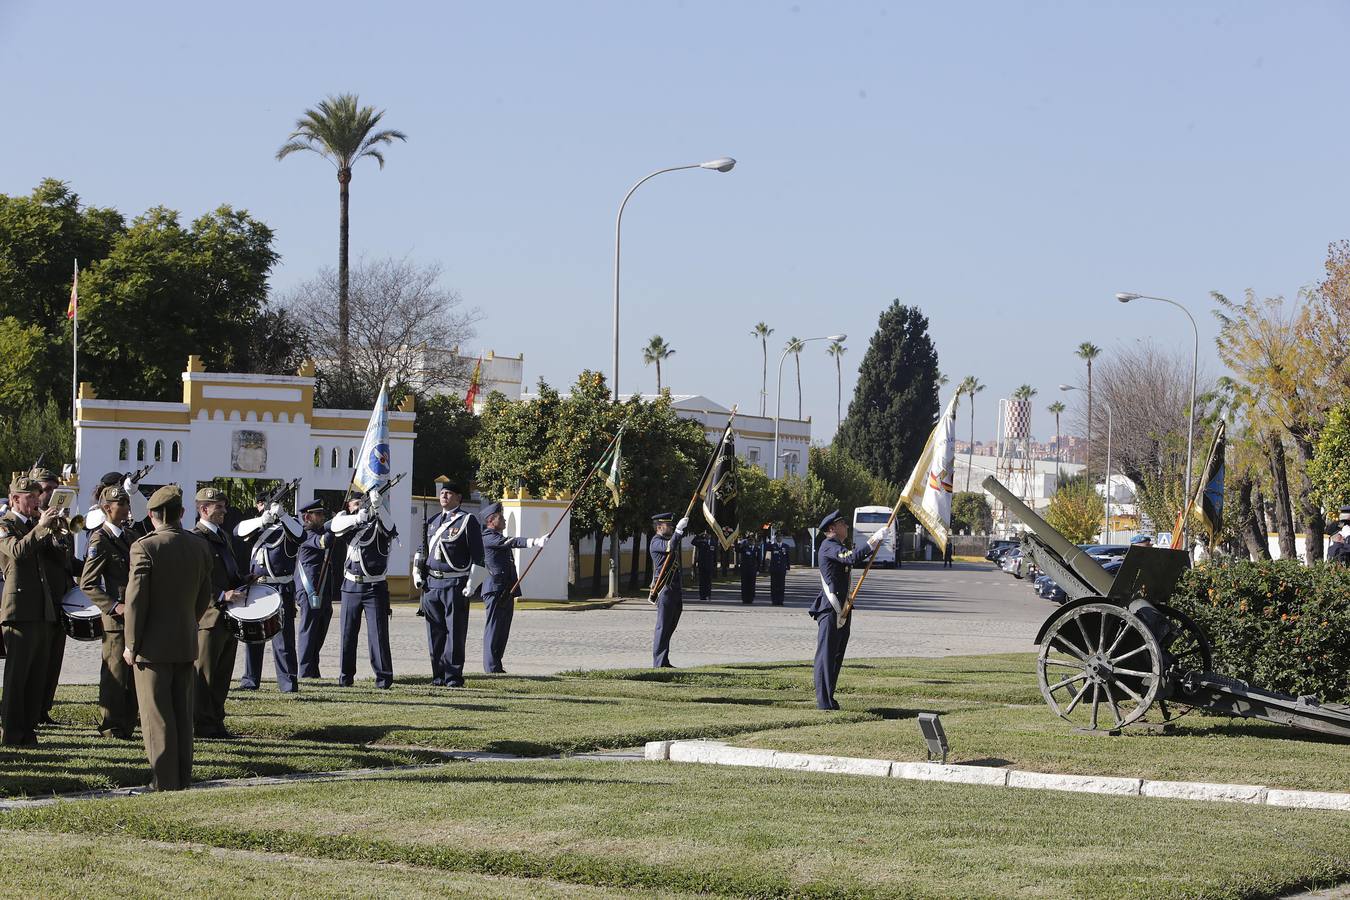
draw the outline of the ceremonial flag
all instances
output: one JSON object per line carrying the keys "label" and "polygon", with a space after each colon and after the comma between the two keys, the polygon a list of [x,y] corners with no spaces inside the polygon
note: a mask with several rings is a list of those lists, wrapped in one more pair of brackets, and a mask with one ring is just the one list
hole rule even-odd
{"label": "ceremonial flag", "polygon": [[474,405],[479,389],[481,376],[482,356],[480,355],[471,376],[470,385],[466,394],[465,401],[465,407],[467,412],[473,412]]}
{"label": "ceremonial flag", "polygon": [[731,549],[738,535],[737,503],[738,487],[737,460],[735,454],[733,429],[729,421],[717,450],[714,463],[701,489],[703,501],[702,508],[705,520],[712,529],[723,549]]}
{"label": "ceremonial flag", "polygon": [[944,553],[950,536],[954,470],[955,440],[955,417],[958,394],[953,397],[929,438],[901,495],[901,500],[928,531]]}
{"label": "ceremonial flag", "polygon": [[1221,419],[1215,434],[1200,490],[1197,494],[1197,509],[1202,522],[1202,526],[1208,533],[1211,545],[1213,545],[1222,527],[1222,519],[1224,499],[1225,456],[1226,442],[1226,425]]}
{"label": "ceremonial flag", "polygon": [[610,448],[602,457],[597,466],[604,483],[609,489],[612,495],[614,506],[619,506],[620,502],[621,480],[621,442],[623,431],[623,426],[621,426]]}
{"label": "ceremonial flag", "polygon": [[72,287],[66,316],[68,320],[74,320],[77,314],[78,300],[78,264],[76,261],[75,266]]}
{"label": "ceremonial flag", "polygon": [[[371,415],[357,459],[357,463],[353,476],[353,484],[363,492],[382,488],[389,482],[391,466],[388,420],[387,386],[382,382],[381,389]],[[382,505],[389,504],[386,496],[382,501]]]}

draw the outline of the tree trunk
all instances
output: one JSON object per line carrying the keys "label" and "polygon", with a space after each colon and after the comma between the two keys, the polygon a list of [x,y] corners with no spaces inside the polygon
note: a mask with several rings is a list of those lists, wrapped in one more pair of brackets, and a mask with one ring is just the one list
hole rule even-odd
{"label": "tree trunk", "polygon": [[661,375],[661,366],[660,359],[657,359],[655,363],[656,367],[657,383],[657,395],[661,393],[662,382]]}
{"label": "tree trunk", "polygon": [[340,187],[340,222],[338,271],[339,291],[338,305],[339,349],[339,368],[345,377],[350,367],[349,277],[349,184],[351,180],[351,169],[342,167],[337,173]]}
{"label": "tree trunk", "polygon": [[970,492],[970,481],[973,467],[974,427],[975,423],[974,394],[972,392],[971,397],[970,430],[970,447],[968,453],[968,466],[966,484],[965,488],[966,492]]}
{"label": "tree trunk", "polygon": [[799,352],[794,355],[796,370],[796,377],[798,393],[798,421],[802,420],[802,391],[800,369],[800,357]]}
{"label": "tree trunk", "polygon": [[1292,508],[1288,481],[1285,452],[1282,441],[1276,433],[1266,433],[1266,439],[1273,484],[1273,495],[1275,524],[1279,539],[1280,555],[1283,560],[1296,558],[1296,544],[1294,530]]}
{"label": "tree trunk", "polygon": [[838,431],[842,422],[842,377],[840,356],[836,355],[837,383],[837,423],[836,430]]}
{"label": "tree trunk", "polygon": [[581,590],[580,552],[579,554],[580,540],[578,537],[572,537],[569,541],[571,553],[570,558],[571,585],[579,594]]}
{"label": "tree trunk", "polygon": [[598,529],[595,533],[592,574],[591,578],[592,582],[590,596],[595,597],[600,597],[602,588],[602,559],[604,555],[604,530]]}
{"label": "tree trunk", "polygon": [[766,409],[767,375],[767,339],[762,337],[762,380],[761,395],[760,416],[764,418]]}
{"label": "tree trunk", "polygon": [[1254,480],[1248,477],[1235,481],[1240,538],[1247,551],[1250,559],[1254,561],[1270,559],[1269,547],[1264,533],[1259,530],[1257,517],[1252,509],[1252,498],[1254,487]]}
{"label": "tree trunk", "polygon": [[1268,539],[1271,530],[1267,514],[1267,501],[1258,484],[1254,489],[1253,506],[1253,512],[1256,526],[1259,530],[1267,547],[1267,556],[1269,556]]}
{"label": "tree trunk", "polygon": [[1089,357],[1087,361],[1087,387],[1088,409],[1086,451],[1086,461],[1084,473],[1088,480],[1089,484],[1093,484],[1091,471],[1092,457],[1093,404],[1092,367],[1092,361]]}
{"label": "tree trunk", "polygon": [[1324,559],[1324,552],[1323,548],[1325,521],[1321,508],[1314,495],[1314,486],[1308,474],[1315,451],[1315,445],[1305,431],[1291,432],[1299,457],[1297,505],[1303,521],[1305,541],[1305,563],[1310,564]]}
{"label": "tree trunk", "polygon": [[639,571],[641,563],[640,555],[641,553],[641,535],[636,533],[632,537],[633,543],[630,559],[629,588],[631,592],[637,593],[639,582]]}

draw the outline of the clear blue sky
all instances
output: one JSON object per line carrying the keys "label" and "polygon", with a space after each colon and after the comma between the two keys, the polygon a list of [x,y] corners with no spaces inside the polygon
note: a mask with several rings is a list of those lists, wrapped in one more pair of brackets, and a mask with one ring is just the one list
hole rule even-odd
{"label": "clear blue sky", "polygon": [[[1320,276],[1327,242],[1350,236],[1345,85],[1350,3],[597,3],[52,3],[0,0],[0,74],[8,128],[0,149],[0,193],[26,193],[45,175],[68,180],[86,201],[134,214],[161,203],[192,217],[228,201],[274,226],[282,259],[273,283],[281,291],[336,260],[337,190],[331,167],[313,155],[273,161],[299,112],[331,92],[355,91],[411,139],[390,149],[385,171],[366,160],[354,174],[352,252],[441,262],[447,283],[484,314],[476,346],[526,355],[526,377],[565,386],[582,366],[610,370],[613,218],[631,183],[656,168],[730,155],[741,163],[727,176],[699,170],[660,176],[637,192],[625,217],[621,388],[655,388],[639,348],[657,332],[678,350],[664,370],[673,389],[757,407],[761,359],[748,331],[762,318],[774,327],[769,374],[786,337],[849,332],[845,400],[879,312],[896,296],[926,311],[945,373],[981,377],[978,433],[992,434],[996,399],[1026,381],[1038,387],[1036,433],[1053,429],[1044,408],[1081,369],[1072,348],[1089,339],[1108,350],[1147,336],[1189,352],[1189,330],[1180,312],[1158,304],[1116,304],[1116,290],[1162,294],[1191,304],[1211,371],[1217,372],[1208,291],[1291,295]],[[819,343],[804,352],[805,407],[822,439],[834,433],[834,369]],[[784,412],[797,409],[790,359],[785,369]]]}

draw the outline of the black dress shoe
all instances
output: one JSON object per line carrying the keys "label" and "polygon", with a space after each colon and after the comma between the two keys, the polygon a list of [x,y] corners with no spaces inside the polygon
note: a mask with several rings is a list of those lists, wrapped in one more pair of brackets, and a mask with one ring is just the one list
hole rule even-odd
{"label": "black dress shoe", "polygon": [[466,685],[464,681],[461,677],[460,679],[447,679],[444,686],[455,688],[462,688]]}
{"label": "black dress shoe", "polygon": [[254,691],[258,690],[258,685],[254,684],[245,683],[241,682],[237,687],[236,690],[241,690]]}
{"label": "black dress shoe", "polygon": [[347,678],[339,677],[337,681],[337,686],[342,687],[350,687],[353,685],[353,681]]}
{"label": "black dress shoe", "polygon": [[433,678],[431,681],[431,686],[439,687],[444,686],[445,682],[442,678]]}
{"label": "black dress shoe", "polygon": [[40,726],[56,725],[57,724],[48,714],[44,714],[39,720],[37,724]]}

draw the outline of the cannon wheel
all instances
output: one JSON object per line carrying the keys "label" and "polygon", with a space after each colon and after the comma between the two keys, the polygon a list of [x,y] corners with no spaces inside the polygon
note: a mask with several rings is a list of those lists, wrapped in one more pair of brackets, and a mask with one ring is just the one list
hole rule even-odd
{"label": "cannon wheel", "polygon": [[[1165,604],[1154,604],[1157,610],[1167,617],[1172,628],[1172,633],[1162,648],[1173,658],[1168,673],[1174,680],[1187,672],[1213,672],[1212,648],[1204,632],[1197,623],[1186,614]],[[1192,706],[1161,700],[1157,704],[1157,713],[1163,723],[1172,722],[1189,712]]]}
{"label": "cannon wheel", "polygon": [[1143,719],[1162,687],[1164,651],[1144,622],[1127,610],[1105,601],[1066,608],[1047,624],[1038,657],[1038,681],[1043,696],[1054,713],[1084,731],[1113,732]]}

